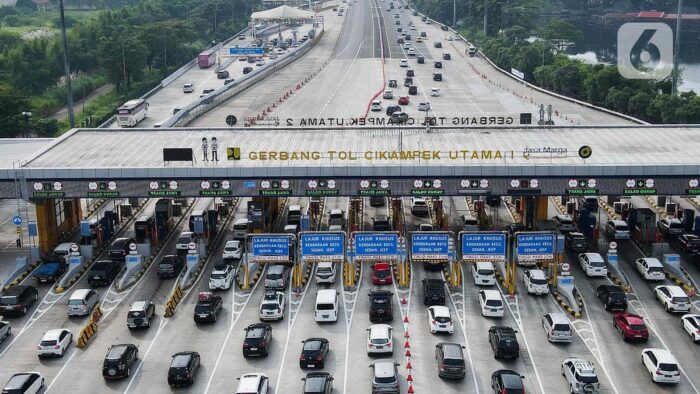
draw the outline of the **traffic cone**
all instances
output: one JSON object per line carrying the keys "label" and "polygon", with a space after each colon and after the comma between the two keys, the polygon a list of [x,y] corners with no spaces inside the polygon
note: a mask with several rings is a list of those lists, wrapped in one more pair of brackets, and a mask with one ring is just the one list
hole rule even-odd
{"label": "traffic cone", "polygon": [[409,370],[413,369],[412,368],[412,365],[410,361],[411,360],[409,360],[406,365],[406,369]]}
{"label": "traffic cone", "polygon": [[404,296],[401,300],[401,304],[405,305],[406,303],[407,305],[407,301],[405,297]]}
{"label": "traffic cone", "polygon": [[411,383],[409,383],[408,393],[411,394],[415,393],[414,392],[414,390]]}
{"label": "traffic cone", "polygon": [[411,355],[410,349],[407,349],[405,353],[406,358],[407,357],[410,357]]}
{"label": "traffic cone", "polygon": [[408,331],[407,330],[404,334],[405,339],[406,338],[410,338],[410,335]]}
{"label": "traffic cone", "polygon": [[405,341],[404,347],[406,348],[410,348],[410,344],[409,341]]}
{"label": "traffic cone", "polygon": [[404,316],[403,322],[406,323],[408,323],[409,322],[408,317],[409,316]]}

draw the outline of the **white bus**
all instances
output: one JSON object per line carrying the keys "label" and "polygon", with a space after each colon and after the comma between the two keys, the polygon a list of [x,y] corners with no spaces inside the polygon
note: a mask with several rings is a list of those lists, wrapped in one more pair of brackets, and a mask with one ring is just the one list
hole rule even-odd
{"label": "white bus", "polygon": [[143,99],[136,99],[128,101],[118,108],[117,113],[117,122],[120,127],[134,127],[148,115],[148,110],[149,104]]}

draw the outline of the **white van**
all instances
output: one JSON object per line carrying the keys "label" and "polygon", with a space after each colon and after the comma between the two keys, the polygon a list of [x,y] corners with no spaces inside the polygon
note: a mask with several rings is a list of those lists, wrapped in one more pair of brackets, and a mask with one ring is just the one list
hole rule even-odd
{"label": "white van", "polygon": [[338,303],[338,291],[331,289],[318,290],[316,297],[315,312],[315,322],[337,322],[339,310]]}
{"label": "white van", "polygon": [[187,231],[183,231],[180,235],[176,244],[176,248],[178,252],[185,252],[188,250],[188,246],[190,242],[197,243],[198,239],[197,240],[197,235],[193,232]]}
{"label": "white van", "polygon": [[245,239],[246,236],[249,230],[249,224],[248,219],[243,218],[234,220],[232,235],[233,239]]}
{"label": "white van", "polygon": [[665,277],[664,269],[662,263],[658,259],[654,258],[640,258],[635,261],[635,264],[639,273],[643,276],[645,280],[652,281],[663,281]]}

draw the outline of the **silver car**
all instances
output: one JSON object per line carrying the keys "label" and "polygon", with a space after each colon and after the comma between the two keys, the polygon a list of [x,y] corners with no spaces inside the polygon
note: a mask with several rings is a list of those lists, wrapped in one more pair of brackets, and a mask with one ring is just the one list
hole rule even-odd
{"label": "silver car", "polygon": [[280,265],[271,265],[267,270],[264,284],[266,289],[270,289],[281,290],[286,288],[289,275],[289,271],[288,267]]}

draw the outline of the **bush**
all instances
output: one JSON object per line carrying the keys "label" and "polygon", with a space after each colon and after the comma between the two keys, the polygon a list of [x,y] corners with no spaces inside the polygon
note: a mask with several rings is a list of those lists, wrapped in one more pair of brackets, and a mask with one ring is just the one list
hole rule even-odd
{"label": "bush", "polygon": [[4,18],[4,23],[6,26],[13,27],[21,26],[22,22],[21,18],[17,15],[9,15]]}

